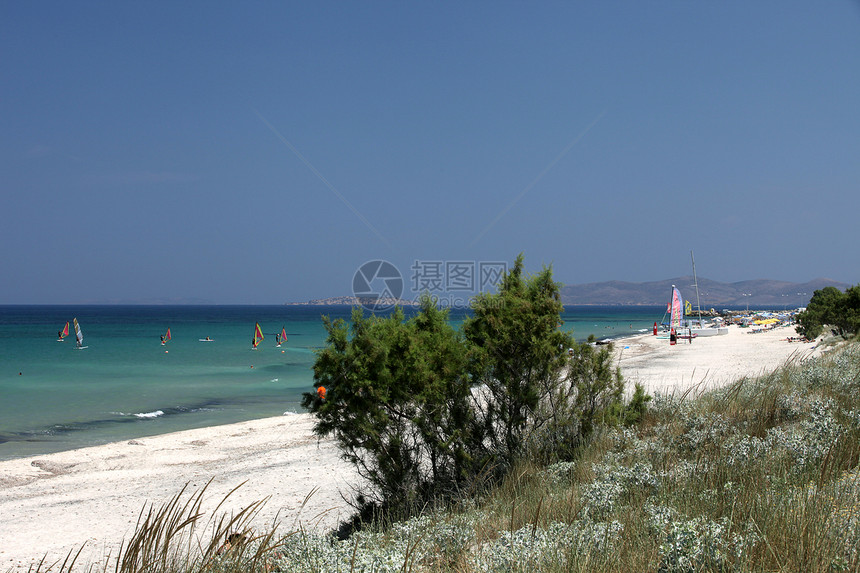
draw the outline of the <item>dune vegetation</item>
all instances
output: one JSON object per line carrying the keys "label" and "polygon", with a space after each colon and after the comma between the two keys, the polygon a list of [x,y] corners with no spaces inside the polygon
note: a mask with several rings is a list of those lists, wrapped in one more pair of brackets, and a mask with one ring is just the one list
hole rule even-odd
{"label": "dune vegetation", "polygon": [[343,538],[300,531],[254,530],[249,524],[255,510],[218,520],[198,514],[198,494],[184,493],[166,505],[143,513],[138,531],[112,562],[97,569],[75,562],[72,554],[65,563],[43,563],[32,571],[149,571],[153,572],[242,571],[648,571],[671,572],[718,571],[857,571],[860,566],[860,480],[857,466],[860,455],[860,345],[850,341],[817,358],[697,396],[655,396],[642,419],[632,426],[601,427],[567,460],[544,464],[521,460],[499,484],[440,508],[428,505],[419,515],[400,521],[380,519]]}
{"label": "dune vegetation", "polygon": [[[535,277],[508,276],[500,291],[504,304],[489,298],[460,334],[446,328],[444,317],[428,306],[417,318],[357,319],[351,332],[345,325],[330,324],[330,345],[321,354],[315,373],[318,386],[327,385],[327,394],[309,393],[305,403],[320,417],[316,432],[333,437],[366,479],[355,520],[326,534],[253,525],[259,504],[231,516],[202,515],[201,492],[182,492],[164,506],[143,511],[137,531],[116,556],[97,566],[77,563],[73,554],[63,563],[41,563],[33,571],[145,572],[490,571],[647,571],[681,573],[705,571],[860,571],[860,343],[843,340],[822,356],[789,363],[771,373],[700,393],[646,396],[641,389],[625,395],[623,381],[607,360],[610,353],[560,338],[553,318],[558,293],[547,270]],[[512,308],[525,322],[509,320]],[[441,356],[454,370],[432,361]]]}

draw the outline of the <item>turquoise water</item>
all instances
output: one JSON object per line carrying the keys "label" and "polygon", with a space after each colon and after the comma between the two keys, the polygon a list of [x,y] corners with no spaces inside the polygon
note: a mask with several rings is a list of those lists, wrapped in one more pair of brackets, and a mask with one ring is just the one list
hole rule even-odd
{"label": "turquoise water", "polygon": [[[73,306],[0,306],[0,461],[174,431],[247,420],[300,411],[301,394],[312,389],[314,351],[325,344],[321,314],[349,319],[349,307],[283,306]],[[599,338],[629,335],[648,328],[662,316],[663,307],[567,307],[563,327],[582,340],[593,334]],[[76,350],[73,331],[65,342],[57,342],[57,331],[76,316],[84,334],[85,350]],[[255,321],[260,323],[266,337],[258,350],[250,350]],[[275,347],[275,334],[285,327],[289,339],[280,349]],[[452,311],[452,323],[457,327],[465,317],[464,311]],[[173,339],[165,346],[160,345],[160,337],[170,327]],[[213,342],[198,341],[208,336]]]}

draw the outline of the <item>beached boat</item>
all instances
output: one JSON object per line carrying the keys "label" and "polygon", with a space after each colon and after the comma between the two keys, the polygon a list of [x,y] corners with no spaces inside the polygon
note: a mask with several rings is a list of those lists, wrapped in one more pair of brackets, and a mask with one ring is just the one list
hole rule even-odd
{"label": "beached boat", "polygon": [[694,283],[697,299],[697,318],[686,318],[686,316],[692,314],[692,310],[690,301],[685,302],[676,286],[672,285],[672,294],[665,313],[670,314],[670,323],[662,323],[666,330],[675,330],[677,338],[706,337],[728,334],[728,327],[719,324],[706,322],[701,315],[700,301],[694,257],[691,250],[691,255]]}
{"label": "beached boat", "polygon": [[[686,304],[678,288],[672,284],[672,293],[663,319],[661,322],[664,329],[665,333],[657,338],[662,339],[669,339],[671,340],[684,339],[690,340],[698,335],[691,332],[684,319],[685,307],[689,307],[689,301]],[[665,322],[666,314],[669,314],[669,323]]]}
{"label": "beached boat", "polygon": [[58,341],[63,342],[65,342],[65,337],[69,335],[69,324],[68,320],[65,324],[65,325],[62,330],[58,332]]}
{"label": "beached boat", "polygon": [[[665,331],[674,331],[677,339],[684,339],[688,340],[692,338],[705,337],[728,334],[728,327],[705,322],[702,318],[699,310],[699,317],[690,319],[685,316],[689,311],[691,306],[689,300],[685,302],[676,286],[672,285],[672,294],[665,313],[670,315],[669,323],[665,323],[665,315],[662,324]],[[668,333],[657,338],[669,338]]]}
{"label": "beached boat", "polygon": [[706,324],[702,320],[696,271],[693,251],[691,251],[691,258],[694,280],[694,285],[696,290],[697,300],[698,319],[694,321],[688,321],[688,327],[691,333],[701,336],[711,336],[724,335],[728,334],[728,328],[719,324],[711,323]]}
{"label": "beached boat", "polygon": [[697,336],[702,337],[722,335],[728,334],[728,327],[709,323],[692,323],[697,325],[690,327],[691,332]]}
{"label": "beached boat", "polygon": [[263,334],[260,327],[259,323],[255,323],[255,327],[254,334],[252,342],[252,349],[257,349],[259,344],[264,338]]}

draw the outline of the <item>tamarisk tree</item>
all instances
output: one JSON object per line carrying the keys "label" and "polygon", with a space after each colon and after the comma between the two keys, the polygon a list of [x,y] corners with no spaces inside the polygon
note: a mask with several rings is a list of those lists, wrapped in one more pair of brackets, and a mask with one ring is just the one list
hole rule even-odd
{"label": "tamarisk tree", "polygon": [[565,369],[568,363],[568,349],[574,344],[571,334],[560,330],[563,307],[560,297],[560,285],[553,281],[550,267],[529,278],[523,274],[523,256],[519,255],[502,280],[497,293],[485,293],[478,296],[473,305],[474,315],[465,321],[463,328],[470,352],[469,368],[472,382],[481,388],[476,392],[475,409],[481,432],[480,441],[487,455],[504,468],[521,455],[530,434],[548,422],[553,416],[553,401],[559,399],[559,393],[565,394]]}
{"label": "tamarisk tree", "polygon": [[459,332],[449,324],[447,311],[439,310],[428,296],[422,300],[420,311],[408,321],[400,308],[386,318],[369,316],[354,308],[350,325],[342,320],[323,319],[328,334],[326,347],[319,351],[313,370],[317,391],[303,394],[303,405],[316,415],[315,434],[334,437],[343,458],[354,464],[369,486],[361,505],[409,513],[430,500],[455,498],[480,477],[502,477],[520,457],[537,454],[549,459],[577,447],[597,423],[627,419],[622,402],[623,383],[609,349],[574,343],[572,334],[562,330],[560,285],[553,281],[551,267],[526,277],[521,254],[502,279],[497,292],[481,294],[473,302],[473,311]]}
{"label": "tamarisk tree", "polygon": [[414,505],[437,496],[450,496],[470,477],[468,449],[464,429],[471,427],[465,347],[460,336],[449,324],[447,311],[438,309],[425,297],[419,315],[407,320],[399,307],[388,318],[366,317],[360,309],[353,309],[351,328],[342,320],[323,319],[328,335],[326,347],[319,352],[314,368],[315,385],[327,388],[324,399],[317,393],[306,393],[302,405],[318,415],[314,433],[323,436],[333,436],[344,458],[354,464],[371,488],[363,493],[379,506],[408,510]]}

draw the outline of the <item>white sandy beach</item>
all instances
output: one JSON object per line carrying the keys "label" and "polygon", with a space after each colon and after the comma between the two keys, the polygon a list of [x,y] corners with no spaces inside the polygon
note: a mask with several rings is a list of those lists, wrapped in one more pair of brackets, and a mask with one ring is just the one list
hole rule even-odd
{"label": "white sandy beach", "polygon": [[[102,562],[107,550],[115,555],[120,541],[132,535],[143,505],[150,503],[160,506],[178,493],[186,483],[192,493],[201,490],[211,478],[202,509],[210,511],[235,487],[245,483],[229,497],[222,511],[236,511],[269,497],[256,523],[265,528],[277,517],[286,529],[333,528],[351,512],[341,493],[348,496],[358,479],[351,466],[341,461],[332,441],[320,441],[312,434],[313,418],[308,414],[292,415],[180,432],[35,457],[0,462],[0,572],[26,570],[32,562],[47,554],[49,561],[63,558],[70,550],[87,542],[80,560]],[[301,507],[307,495],[311,498]]]}
{"label": "white sandy beach", "polygon": [[756,333],[737,326],[730,326],[726,335],[694,338],[692,342],[681,339],[672,347],[668,341],[649,334],[628,338],[616,343],[615,354],[624,376],[630,387],[636,382],[641,383],[649,393],[659,392],[663,393],[684,392],[692,388],[699,391],[723,385],[745,376],[754,376],[773,371],[788,361],[801,360],[821,353],[821,348],[814,342],[787,342],[787,337],[798,337],[793,326],[786,326]]}
{"label": "white sandy beach", "polygon": [[[47,455],[0,462],[0,572],[24,570],[47,553],[49,562],[63,558],[68,552],[86,542],[81,561],[104,562],[105,551],[116,552],[121,540],[131,535],[144,504],[162,505],[179,492],[186,483],[191,491],[198,491],[211,479],[203,510],[212,510],[230,490],[244,482],[221,510],[234,511],[269,497],[257,523],[264,528],[277,518],[285,529],[332,528],[349,515],[351,509],[342,496],[348,496],[359,479],[351,466],[341,461],[332,441],[318,441],[311,432],[313,420],[309,414],[300,414],[175,433]],[[732,326],[728,335],[679,342],[676,346],[649,334],[621,340],[614,350],[628,382],[641,382],[649,392],[682,392],[692,386],[709,387],[724,384],[741,377],[771,371],[789,360],[804,358],[820,352],[813,343],[789,343],[785,337],[796,335],[793,328],[782,328],[757,334]]]}

